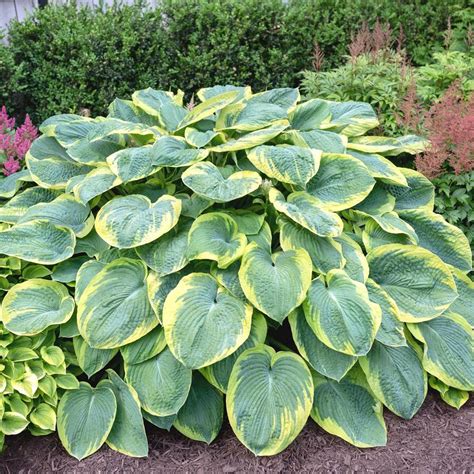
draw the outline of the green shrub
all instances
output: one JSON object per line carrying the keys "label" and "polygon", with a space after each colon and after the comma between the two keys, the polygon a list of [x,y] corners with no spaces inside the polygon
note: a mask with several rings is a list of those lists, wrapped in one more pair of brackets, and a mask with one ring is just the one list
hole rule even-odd
{"label": "green shrub", "polygon": [[406,64],[406,58],[401,54],[391,51],[380,51],[375,54],[363,54],[355,58],[348,58],[346,64],[330,71],[305,71],[303,75],[302,90],[307,98],[318,97],[329,100],[342,101],[354,100],[370,103],[376,110],[380,118],[382,130],[389,135],[395,135],[399,133],[399,125],[397,121],[397,114],[400,110],[400,105],[406,96],[413,80],[413,76],[410,69]]}
{"label": "green shrub", "polygon": [[58,434],[68,452],[81,459],[96,451],[105,442],[114,449],[133,456],[145,456],[148,451],[143,418],[162,428],[174,428],[193,439],[210,443],[220,431],[226,406],[229,422],[240,441],[257,455],[273,455],[285,449],[301,431],[309,416],[328,431],[361,448],[386,444],[382,405],[408,420],[419,410],[427,392],[427,374],[448,403],[459,408],[474,387],[474,375],[471,361],[473,284],[465,274],[473,268],[468,241],[461,231],[433,212],[434,186],[417,171],[395,167],[385,156],[419,152],[427,144],[415,135],[392,138],[364,135],[379,124],[371,106],[358,102],[300,101],[298,89],[284,88],[252,95],[250,88],[218,86],[198,91],[199,105],[183,108],[183,95],[149,89],[134,92],[132,101],[117,99],[110,105],[108,117],[92,119],[69,114],[53,116],[40,126],[43,135],[34,142],[27,156],[27,171],[0,190],[8,198],[0,209],[0,253],[47,270],[43,275],[9,287],[2,303],[1,318],[8,332],[36,334],[58,326],[62,337],[71,338],[77,364],[94,382],[95,388],[85,381],[62,397],[58,409]]}
{"label": "green shrub", "polygon": [[474,56],[470,54],[457,51],[451,51],[447,52],[434,53],[434,61],[427,65],[417,68],[416,75],[417,92],[422,101],[428,105],[440,99],[450,86],[455,82],[459,83],[460,92],[464,98],[468,98],[474,90]]}
{"label": "green shrub", "polygon": [[415,62],[426,62],[433,44],[442,43],[448,17],[467,6],[467,0],[448,2],[441,0],[398,2],[390,0],[356,0],[350,3],[337,0],[303,0],[284,2],[280,0],[165,0],[155,9],[146,8],[142,2],[129,6],[116,5],[108,9],[101,7],[51,6],[34,12],[33,16],[22,22],[13,22],[9,29],[9,46],[4,53],[14,61],[12,81],[0,84],[0,94],[6,98],[8,108],[21,117],[27,112],[37,123],[53,114],[64,112],[78,113],[85,108],[94,115],[105,114],[107,105],[114,97],[127,97],[135,90],[149,86],[165,89],[183,89],[189,100],[191,91],[216,83],[249,84],[256,89],[298,85],[300,71],[311,67],[313,44],[317,41],[325,55],[325,69],[343,63],[352,32],[366,21],[373,26],[380,15],[382,22],[389,21],[396,32],[402,24],[408,53]]}

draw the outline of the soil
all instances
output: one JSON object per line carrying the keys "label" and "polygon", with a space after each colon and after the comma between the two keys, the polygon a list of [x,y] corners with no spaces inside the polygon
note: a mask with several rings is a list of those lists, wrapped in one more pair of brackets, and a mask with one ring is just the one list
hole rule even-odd
{"label": "soil", "polygon": [[36,474],[53,472],[70,473],[94,472],[121,473],[204,473],[267,472],[271,473],[308,472],[407,472],[424,473],[439,472],[474,473],[474,403],[472,399],[459,411],[446,406],[436,394],[430,392],[420,412],[411,421],[405,421],[386,411],[385,417],[388,428],[388,445],[382,448],[358,449],[325,432],[310,420],[296,441],[280,455],[264,458],[257,458],[240,444],[229,427],[225,426],[216,441],[208,446],[185,438],[175,431],[167,432],[148,426],[149,433],[150,455],[145,459],[130,458],[117,453],[104,446],[99,452],[80,462],[70,457],[61,446],[56,436],[36,438],[26,434],[10,438],[9,446],[0,461],[0,473]]}

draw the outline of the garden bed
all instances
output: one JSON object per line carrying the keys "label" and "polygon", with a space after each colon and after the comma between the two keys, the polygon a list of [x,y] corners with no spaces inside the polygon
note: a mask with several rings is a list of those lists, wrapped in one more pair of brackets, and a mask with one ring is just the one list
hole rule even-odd
{"label": "garden bed", "polygon": [[86,472],[260,472],[296,472],[320,470],[334,472],[354,471],[383,472],[407,471],[416,472],[469,472],[474,463],[472,440],[474,436],[474,403],[472,399],[458,412],[440,401],[438,395],[429,392],[426,402],[412,421],[405,421],[385,410],[385,416],[388,427],[388,443],[387,447],[363,450],[356,448],[326,433],[314,423],[309,422],[297,440],[284,452],[277,456],[257,458],[240,444],[228,427],[224,429],[215,442],[209,446],[186,439],[173,430],[169,433],[147,425],[150,445],[150,456],[145,459],[129,458],[104,447],[97,453],[81,462],[72,459],[61,446],[56,436],[35,438],[28,434],[12,438],[0,464],[0,473]]}

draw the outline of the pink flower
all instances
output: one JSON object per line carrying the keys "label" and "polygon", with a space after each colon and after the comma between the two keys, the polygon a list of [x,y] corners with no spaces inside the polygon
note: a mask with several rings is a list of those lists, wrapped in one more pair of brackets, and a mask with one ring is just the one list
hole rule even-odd
{"label": "pink flower", "polygon": [[21,169],[21,166],[19,161],[12,157],[10,157],[4,162],[3,167],[4,167],[3,172],[5,176],[8,176],[14,173],[15,173]]}

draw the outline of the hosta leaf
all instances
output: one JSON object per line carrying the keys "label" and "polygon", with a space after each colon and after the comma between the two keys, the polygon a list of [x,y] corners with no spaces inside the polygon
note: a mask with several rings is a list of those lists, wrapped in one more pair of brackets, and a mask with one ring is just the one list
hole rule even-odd
{"label": "hosta leaf", "polygon": [[341,245],[333,239],[328,237],[319,237],[308,230],[294,223],[288,219],[280,217],[278,221],[280,229],[280,244],[283,250],[296,250],[301,248],[307,251],[312,261],[313,268],[316,272],[325,274],[332,269],[340,269],[344,267],[345,261],[342,253],[342,249]]}
{"label": "hosta leaf", "polygon": [[164,167],[180,167],[189,166],[206,158],[208,154],[208,150],[202,149],[196,149],[191,147],[187,144],[185,139],[180,137],[165,136],[158,139],[153,146],[151,150],[153,165]]}
{"label": "hosta leaf", "polygon": [[306,320],[302,307],[298,307],[288,317],[294,342],[299,352],[308,362],[314,370],[325,376],[340,381],[357,361],[357,357],[341,353],[330,348],[318,339],[316,335]]}
{"label": "hosta leaf", "polygon": [[92,229],[86,237],[80,238],[76,240],[75,254],[80,254],[85,253],[89,258],[96,257],[109,249],[109,245],[99,237],[95,229]]}
{"label": "hosta leaf", "polygon": [[151,271],[147,277],[148,295],[149,299],[156,316],[161,323],[163,319],[163,308],[166,298],[170,292],[172,290],[176,287],[183,275],[182,271],[164,276],[160,276],[155,272]]}
{"label": "hosta leaf", "polygon": [[241,87],[230,85],[218,85],[213,87],[201,88],[197,93],[197,95],[200,100],[204,102],[204,101],[221,94],[225,92],[233,91],[237,91],[238,93],[235,100],[239,100],[251,95],[251,88],[247,86],[248,87]]}
{"label": "hosta leaf", "polygon": [[112,172],[118,177],[121,182],[126,183],[138,180],[145,178],[158,171],[159,167],[153,163],[153,156],[152,152],[153,148],[150,146],[144,146],[142,147],[128,148],[118,151],[107,158],[107,163]]}
{"label": "hosta leaf", "polygon": [[282,121],[281,123],[272,125],[273,126],[245,134],[235,139],[229,140],[225,143],[208,148],[209,152],[224,152],[244,150],[261,145],[278,136],[281,132],[287,128],[289,124],[287,121]]}
{"label": "hosta leaf", "polygon": [[305,424],[312,406],[314,389],[311,374],[304,361],[296,354],[289,352],[276,352],[268,346],[259,346],[247,350],[238,357],[231,374],[226,401],[229,421],[235,434],[244,445],[254,453],[261,456],[274,455],[284,450],[297,436]]}
{"label": "hosta leaf", "polygon": [[197,129],[192,127],[185,128],[185,138],[188,143],[193,146],[197,148],[202,148],[210,142],[219,134],[213,130],[201,131]]}
{"label": "hosta leaf", "polygon": [[91,142],[86,138],[82,139],[77,142],[67,150],[67,154],[76,162],[94,166],[107,163],[106,162],[107,157],[122,149],[125,143],[111,137],[108,139]]}
{"label": "hosta leaf", "polygon": [[125,366],[126,381],[136,390],[142,408],[153,415],[162,417],[176,414],[186,401],[190,389],[192,376],[192,370],[185,367],[176,359],[168,348],[166,348],[154,357],[138,364],[130,365]]}
{"label": "hosta leaf", "polygon": [[76,276],[75,298],[77,302],[92,279],[106,266],[106,262],[100,262],[96,260],[90,260],[82,265],[78,272]]}
{"label": "hosta leaf", "polygon": [[93,217],[90,214],[90,207],[78,201],[71,194],[62,194],[51,202],[47,203],[39,203],[29,208],[23,216],[19,218],[18,223],[23,223],[35,220],[45,220],[52,224],[70,229],[75,233],[77,237],[83,237],[88,234],[93,227],[94,223]]}
{"label": "hosta leaf", "polygon": [[208,444],[212,442],[218,434],[222,426],[224,410],[224,402],[222,393],[210,384],[206,380],[199,372],[194,372],[191,388],[187,399],[185,403],[178,413],[173,425],[178,431],[193,440],[206,442]]}
{"label": "hosta leaf", "polygon": [[36,426],[42,429],[47,430],[54,431],[56,428],[56,413],[52,407],[45,403],[41,403],[36,406],[29,416],[31,422]]}
{"label": "hosta leaf", "polygon": [[449,405],[459,410],[469,399],[469,393],[463,390],[456,389],[445,384],[441,381],[432,376],[429,376],[429,386],[438,391],[443,401]]}
{"label": "hosta leaf", "polygon": [[433,211],[434,201],[434,185],[424,176],[420,173],[414,170],[403,168],[399,168],[399,170],[405,177],[407,182],[407,186],[403,186],[391,185],[387,187],[390,193],[395,196],[396,200],[395,206],[395,210],[398,211],[409,209],[419,209],[424,208],[429,211]]}
{"label": "hosta leaf", "polygon": [[418,238],[416,233],[412,226],[400,218],[396,212],[387,212],[381,215],[374,215],[370,216],[384,231],[390,234],[403,234],[409,237],[409,242],[416,244],[418,243]]}
{"label": "hosta leaf", "polygon": [[289,111],[294,108],[296,104],[300,99],[300,94],[298,88],[275,88],[262,92],[253,94],[248,100],[249,103],[266,104],[272,104],[277,105],[287,111]]}
{"label": "hosta leaf", "polygon": [[148,114],[152,116],[157,117],[161,125],[169,131],[174,131],[186,115],[187,111],[174,98],[171,93],[148,88],[146,89],[137,91],[132,94],[133,103]]}
{"label": "hosta leaf", "polygon": [[188,237],[188,242],[187,257],[190,259],[202,259],[213,260],[217,262],[219,268],[225,268],[241,257],[245,249],[247,242],[245,235],[238,232],[237,222],[225,213],[215,212],[201,215],[195,220],[190,229]]}
{"label": "hosta leaf", "polygon": [[384,183],[402,186],[407,186],[407,180],[403,173],[389,160],[381,155],[370,153],[365,153],[348,148],[347,153],[359,160],[366,166],[373,178],[377,178]]}
{"label": "hosta leaf", "polygon": [[117,405],[117,410],[113,425],[106,441],[107,445],[116,451],[134,457],[144,457],[148,455],[148,443],[139,401],[138,397],[134,389],[124,382],[112,369],[107,370],[109,379],[101,381],[100,386],[109,388],[114,394]]}
{"label": "hosta leaf", "polygon": [[417,324],[408,324],[409,329],[413,336],[424,344],[424,353],[422,361],[423,367],[427,372],[435,376],[446,384],[458,389],[470,391],[474,390],[474,367],[473,338],[471,326],[460,316],[454,313],[448,312],[433,320]]}
{"label": "hosta leaf", "polygon": [[108,117],[136,123],[144,123],[148,125],[159,125],[158,118],[148,114],[143,110],[133,103],[133,101],[115,98],[110,104],[108,108],[109,113]]}
{"label": "hosta leaf", "polygon": [[349,355],[358,356],[366,354],[370,349],[381,322],[381,312],[380,307],[369,300],[367,289],[364,285],[353,280],[342,270],[331,270],[326,277],[320,277],[312,281],[304,307],[307,322],[321,341],[332,349]]}
{"label": "hosta leaf", "polygon": [[327,211],[321,207],[319,201],[309,194],[305,192],[296,192],[289,194],[286,200],[283,194],[273,187],[269,194],[269,198],[276,210],[284,214],[298,224],[315,234],[322,237],[333,237],[341,234],[343,227],[343,222],[337,214]]}
{"label": "hosta leaf", "polygon": [[67,189],[68,192],[73,192],[76,199],[85,204],[109,190],[123,183],[122,180],[108,167],[103,166],[95,169],[87,174],[79,177],[69,182]]}
{"label": "hosta leaf", "polygon": [[181,200],[182,204],[182,208],[181,215],[188,217],[197,218],[203,212],[213,204],[213,202],[194,193],[190,195],[184,193],[174,195]]}
{"label": "hosta leaf", "polygon": [[72,257],[71,259],[61,262],[54,267],[51,276],[52,280],[68,284],[73,284],[76,280],[78,271],[83,264],[90,260],[88,256],[83,255]]}
{"label": "hosta leaf", "polygon": [[128,365],[137,364],[145,361],[157,355],[166,347],[166,343],[164,331],[162,327],[157,327],[136,341],[126,345],[120,348],[120,351],[125,363]]}
{"label": "hosta leaf", "polygon": [[400,213],[401,217],[414,228],[419,241],[419,245],[429,250],[440,257],[444,262],[453,266],[463,271],[468,272],[472,269],[472,256],[468,239],[460,229],[449,223],[440,215],[422,209],[420,210],[407,210]]}
{"label": "hosta leaf", "polygon": [[14,196],[20,188],[23,183],[30,180],[31,178],[29,170],[25,169],[9,175],[0,179],[0,198],[10,198]]}
{"label": "hosta leaf", "polygon": [[313,373],[313,380],[315,388],[313,407],[311,411],[311,416],[317,424],[330,433],[335,435],[356,446],[361,448],[381,446],[386,446],[387,433],[383,415],[383,408],[381,403],[377,401],[363,383],[358,383],[357,379],[347,377],[338,382]]}
{"label": "hosta leaf", "polygon": [[66,287],[59,283],[48,280],[36,279],[32,279],[24,282],[19,283],[11,288],[3,299],[1,317],[4,324],[7,329],[15,334],[22,335],[32,335],[39,334],[49,326],[63,323],[70,319],[75,307],[74,300],[68,293]]}
{"label": "hosta leaf", "polygon": [[220,202],[228,202],[242,197],[256,190],[260,185],[262,180],[258,173],[251,171],[239,171],[229,174],[226,169],[219,168],[209,162],[195,164],[186,170],[182,176],[183,183],[189,188],[197,194],[213,201]]}
{"label": "hosta leaf", "polygon": [[73,145],[83,138],[87,137],[90,132],[92,132],[97,125],[97,122],[87,117],[80,116],[73,120],[60,123],[57,124],[54,130],[54,136],[59,143],[64,147],[67,148]]}
{"label": "hosta leaf", "polygon": [[291,143],[298,146],[306,146],[310,148],[320,150],[326,153],[346,153],[347,137],[333,132],[321,130],[314,130],[302,132],[298,132],[294,130],[285,133],[280,137],[284,140],[288,140]]}
{"label": "hosta leaf", "polygon": [[73,337],[74,350],[79,367],[84,371],[89,378],[101,370],[111,361],[118,351],[117,349],[97,349],[90,347],[84,339],[80,336]]}
{"label": "hosta leaf", "polygon": [[361,202],[354,207],[354,211],[369,216],[380,216],[393,211],[395,204],[395,197],[388,192],[384,185],[377,183],[367,197]]}
{"label": "hosta leaf", "polygon": [[85,118],[76,114],[57,114],[59,115],[54,115],[50,117],[44,121],[42,123],[39,127],[40,132],[47,136],[54,136],[57,126],[64,123],[69,123],[75,121],[83,120]]}
{"label": "hosta leaf", "polygon": [[235,296],[244,301],[246,300],[245,296],[241,287],[238,274],[240,267],[240,262],[236,261],[229,266],[224,269],[221,269],[216,265],[211,266],[211,273],[220,285],[221,285],[228,290]]}
{"label": "hosta leaf", "polygon": [[394,300],[389,296],[385,290],[371,279],[367,279],[366,285],[370,301],[379,305],[382,312],[382,318],[380,326],[375,338],[380,342],[388,346],[392,346],[397,347],[406,345],[406,340],[404,334],[404,326],[399,317],[399,311]]}
{"label": "hosta leaf", "polygon": [[179,225],[157,240],[136,249],[139,256],[146,264],[160,276],[164,276],[178,271],[185,267],[189,261],[188,256],[188,237],[190,226],[189,224],[179,224]]}
{"label": "hosta leaf", "polygon": [[319,167],[321,151],[289,145],[282,145],[276,146],[262,145],[248,151],[247,156],[251,163],[260,171],[271,178],[274,178],[281,182],[298,185],[304,187],[309,180],[315,175]]}
{"label": "hosta leaf", "polygon": [[150,140],[157,136],[160,136],[161,132],[157,127],[151,127],[140,123],[130,122],[112,118],[108,118],[97,123],[95,127],[90,131],[87,137],[91,142],[102,140],[113,135],[129,135],[141,137],[145,140]]}
{"label": "hosta leaf", "polygon": [[134,341],[151,331],[158,324],[158,320],[152,309],[148,299],[146,277],[146,268],[143,262],[127,258],[119,258],[108,264],[91,279],[78,301],[78,325],[81,335],[91,347],[99,349],[113,349]]}
{"label": "hosta leaf", "polygon": [[25,415],[16,412],[10,411],[6,411],[1,419],[0,424],[1,432],[5,435],[15,435],[20,433],[25,430],[29,423]]}
{"label": "hosta leaf", "polygon": [[228,384],[232,369],[237,359],[245,350],[264,343],[267,335],[267,324],[265,318],[261,313],[254,311],[252,318],[252,323],[249,336],[245,341],[235,352],[223,359],[211,365],[201,368],[200,371],[208,381],[222,392],[226,393],[228,388]]}
{"label": "hosta leaf", "polygon": [[144,419],[158,428],[170,431],[177,416],[177,414],[166,416],[161,417],[150,414],[143,410],[142,409],[142,414]]}
{"label": "hosta leaf", "polygon": [[100,448],[107,438],[112,428],[117,410],[117,403],[114,394],[110,388],[103,386],[99,386],[95,389],[85,382],[81,382],[80,387],[76,390],[66,392],[61,399],[58,408],[58,434],[61,441],[68,453],[80,460],[92,454]]}
{"label": "hosta leaf", "polygon": [[60,195],[59,191],[41,188],[39,187],[33,187],[27,189],[2,205],[0,208],[0,222],[4,222],[14,224],[29,210],[29,208],[39,203],[44,203],[51,202]]}
{"label": "hosta leaf", "polygon": [[[320,128],[321,122],[330,117],[330,110],[327,102],[319,99],[312,99],[298,105],[290,115],[289,120],[292,128],[301,131],[311,131]],[[314,149],[318,147],[310,147]]]}
{"label": "hosta leaf", "polygon": [[415,135],[408,135],[406,136],[398,137],[366,136],[353,138],[348,144],[348,148],[367,153],[378,153],[390,156],[406,153],[415,154],[423,152],[428,144],[427,140]]}
{"label": "hosta leaf", "polygon": [[231,90],[212,97],[202,102],[189,111],[179,124],[178,128],[181,129],[200,121],[209,117],[234,101],[239,94],[239,91]]}
{"label": "hosta leaf", "polygon": [[193,273],[183,278],[175,289],[171,291],[166,299],[163,310],[163,324],[168,345],[175,357],[187,367],[195,369],[209,365],[223,359],[234,352],[248,338],[251,325],[252,307],[234,296],[218,284],[212,276],[201,273]]}
{"label": "hosta leaf", "polygon": [[455,282],[458,294],[458,298],[449,306],[449,311],[457,314],[461,316],[474,328],[474,312],[472,309],[474,306],[474,282],[471,278],[455,268],[450,268]]}
{"label": "hosta leaf", "polygon": [[391,411],[405,419],[411,419],[416,413],[424,401],[427,390],[427,378],[417,354],[411,346],[392,347],[386,346],[376,340],[371,350],[366,356],[358,360],[366,376],[370,387],[380,401]]}
{"label": "hosta leaf", "polygon": [[376,221],[369,219],[365,224],[364,230],[362,236],[363,243],[367,252],[369,252],[377,247],[389,244],[398,244],[409,245],[413,243],[406,234],[391,234],[382,229]]}
{"label": "hosta leaf", "polygon": [[365,284],[369,274],[369,266],[366,258],[359,244],[346,234],[344,233],[340,236],[335,238],[335,241],[340,244],[345,263],[343,269],[352,279]]}
{"label": "hosta leaf", "polygon": [[351,101],[345,102],[337,102],[327,101],[330,109],[331,117],[330,121],[324,124],[324,127],[338,132],[350,137],[362,135],[367,131],[378,126],[379,122],[374,110],[369,104],[362,102],[355,102]]}
{"label": "hosta leaf", "polygon": [[307,184],[306,188],[307,192],[319,200],[323,208],[333,211],[338,211],[352,207],[365,199],[375,185],[375,181],[370,174],[367,168],[359,161],[349,155],[339,154],[322,154],[321,163],[319,170],[316,174]]}
{"label": "hosta leaf", "polygon": [[407,322],[419,322],[428,320],[440,315],[457,297],[456,285],[448,268],[437,256],[422,248],[409,245],[390,244],[375,248],[368,256],[370,271],[370,277],[384,289],[394,300],[400,311],[400,320]]}
{"label": "hosta leaf", "polygon": [[101,208],[96,218],[96,231],[102,239],[114,247],[123,248],[131,248],[143,245],[157,239],[170,230],[177,224],[181,210],[181,201],[171,196],[166,195],[161,197],[153,204],[146,196],[136,195],[129,195],[122,197],[117,197]]}
{"label": "hosta leaf", "polygon": [[303,302],[311,282],[312,264],[308,253],[302,249],[279,252],[272,254],[266,249],[260,248],[253,242],[246,249],[239,272],[240,283],[246,297],[256,308],[276,321],[281,323],[291,311]]}
{"label": "hosta leaf", "polygon": [[75,176],[86,174],[93,169],[89,166],[79,163],[69,157],[65,149],[64,150],[54,138],[44,136],[35,140],[32,145],[26,156],[26,162],[29,170],[34,181],[45,188],[56,189],[64,189],[69,179]]}

